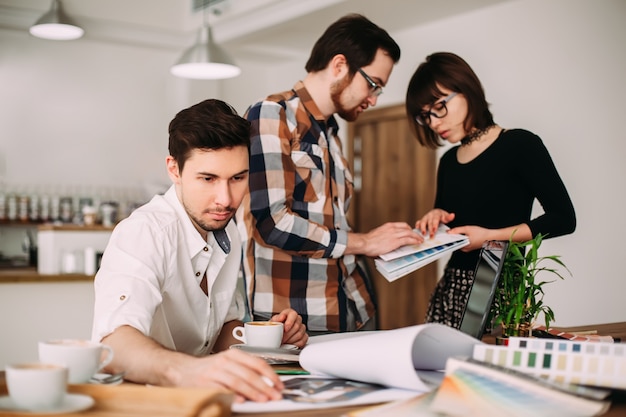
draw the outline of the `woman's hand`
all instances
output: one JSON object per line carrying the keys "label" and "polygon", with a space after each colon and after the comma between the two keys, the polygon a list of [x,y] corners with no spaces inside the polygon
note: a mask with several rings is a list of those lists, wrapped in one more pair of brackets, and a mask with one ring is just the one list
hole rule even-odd
{"label": "woman's hand", "polygon": [[423,236],[428,236],[432,238],[435,234],[438,228],[441,223],[446,224],[453,220],[455,217],[455,213],[450,213],[444,210],[440,209],[433,209],[427,213],[419,220],[415,223],[415,228],[419,230]]}
{"label": "woman's hand", "polygon": [[460,250],[464,252],[468,252],[473,250],[480,249],[485,241],[490,240],[490,230],[482,227],[476,226],[459,226],[449,230],[448,233],[461,234],[466,235],[469,239],[470,243],[466,246],[460,249]]}

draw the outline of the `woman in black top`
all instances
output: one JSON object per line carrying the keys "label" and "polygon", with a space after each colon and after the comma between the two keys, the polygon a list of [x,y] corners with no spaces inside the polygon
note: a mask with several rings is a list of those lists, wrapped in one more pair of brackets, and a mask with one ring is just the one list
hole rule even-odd
{"label": "woman in black top", "polygon": [[[441,223],[448,224],[451,233],[460,233],[469,236],[470,244],[452,255],[430,301],[426,321],[440,323],[459,328],[466,299],[482,245],[486,240],[505,240],[526,241],[540,233],[550,238],[572,233],[577,225],[574,207],[547,149],[537,135],[522,129],[503,129],[494,122],[479,79],[467,63],[456,54],[441,52],[430,55],[417,69],[410,81],[406,97],[406,108],[411,127],[420,144],[433,149],[443,145],[443,141],[461,145],[450,148],[441,158],[438,169],[435,207],[416,222],[416,227],[424,233],[433,234]],[[545,212],[531,220],[532,205],[536,198]]]}

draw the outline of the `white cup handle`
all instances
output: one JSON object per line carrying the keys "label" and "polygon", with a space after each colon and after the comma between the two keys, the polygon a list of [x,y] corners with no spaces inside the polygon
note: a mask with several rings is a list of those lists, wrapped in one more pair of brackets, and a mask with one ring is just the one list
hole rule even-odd
{"label": "white cup handle", "polygon": [[242,343],[246,343],[245,338],[245,331],[244,327],[240,326],[238,326],[234,328],[232,332],[232,336],[236,339],[242,342]]}
{"label": "white cup handle", "polygon": [[110,364],[113,359],[114,353],[113,355],[113,350],[110,346],[106,345],[102,345],[102,349],[106,351],[107,353],[106,357],[102,360],[101,361],[99,365],[99,370]]}

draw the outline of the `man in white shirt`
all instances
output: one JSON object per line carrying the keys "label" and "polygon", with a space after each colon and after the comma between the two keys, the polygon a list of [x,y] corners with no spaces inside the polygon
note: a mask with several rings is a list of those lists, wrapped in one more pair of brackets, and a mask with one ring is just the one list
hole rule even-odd
{"label": "man in white shirt", "polygon": [[[106,371],[125,372],[126,380],[156,385],[222,387],[234,391],[240,400],[268,401],[281,398],[282,383],[267,363],[260,359],[227,347],[237,342],[232,336],[232,329],[241,323],[245,313],[244,299],[236,289],[242,254],[241,243],[236,227],[231,220],[247,191],[249,150],[249,122],[242,118],[227,104],[218,100],[206,100],[178,113],[169,126],[169,155],[166,160],[168,174],[174,185],[163,195],[158,195],[116,226],[111,237],[95,280],[95,303],[92,339],[112,346],[115,358]],[[303,348],[308,337],[301,318],[294,310],[286,309],[271,318],[284,323],[283,341]]]}

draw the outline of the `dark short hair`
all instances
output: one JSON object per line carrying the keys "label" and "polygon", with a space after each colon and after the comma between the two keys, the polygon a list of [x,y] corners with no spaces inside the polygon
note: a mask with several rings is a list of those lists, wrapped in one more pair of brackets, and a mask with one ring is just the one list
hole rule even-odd
{"label": "dark short hair", "polygon": [[250,122],[239,116],[232,106],[222,101],[215,99],[208,99],[185,109],[180,111],[169,124],[169,153],[176,160],[181,172],[193,149],[214,149],[231,148],[239,146],[250,148]]}
{"label": "dark short hair", "polygon": [[335,55],[341,54],[345,56],[352,75],[360,68],[369,65],[374,59],[378,49],[383,49],[396,64],[400,58],[400,48],[387,32],[360,14],[349,14],[332,23],[317,41],[313,47],[311,54],[305,66],[307,72],[316,72],[324,69]]}
{"label": "dark short hair", "polygon": [[419,114],[425,106],[431,105],[445,95],[438,87],[440,86],[463,95],[468,102],[468,113],[464,123],[467,132],[473,127],[482,129],[493,124],[493,117],[488,107],[483,87],[479,79],[467,62],[457,55],[449,52],[437,52],[428,56],[425,61],[418,66],[409,83],[406,95],[405,107],[411,129],[421,145],[433,148],[444,145],[437,134],[427,126],[420,126],[414,117]]}

